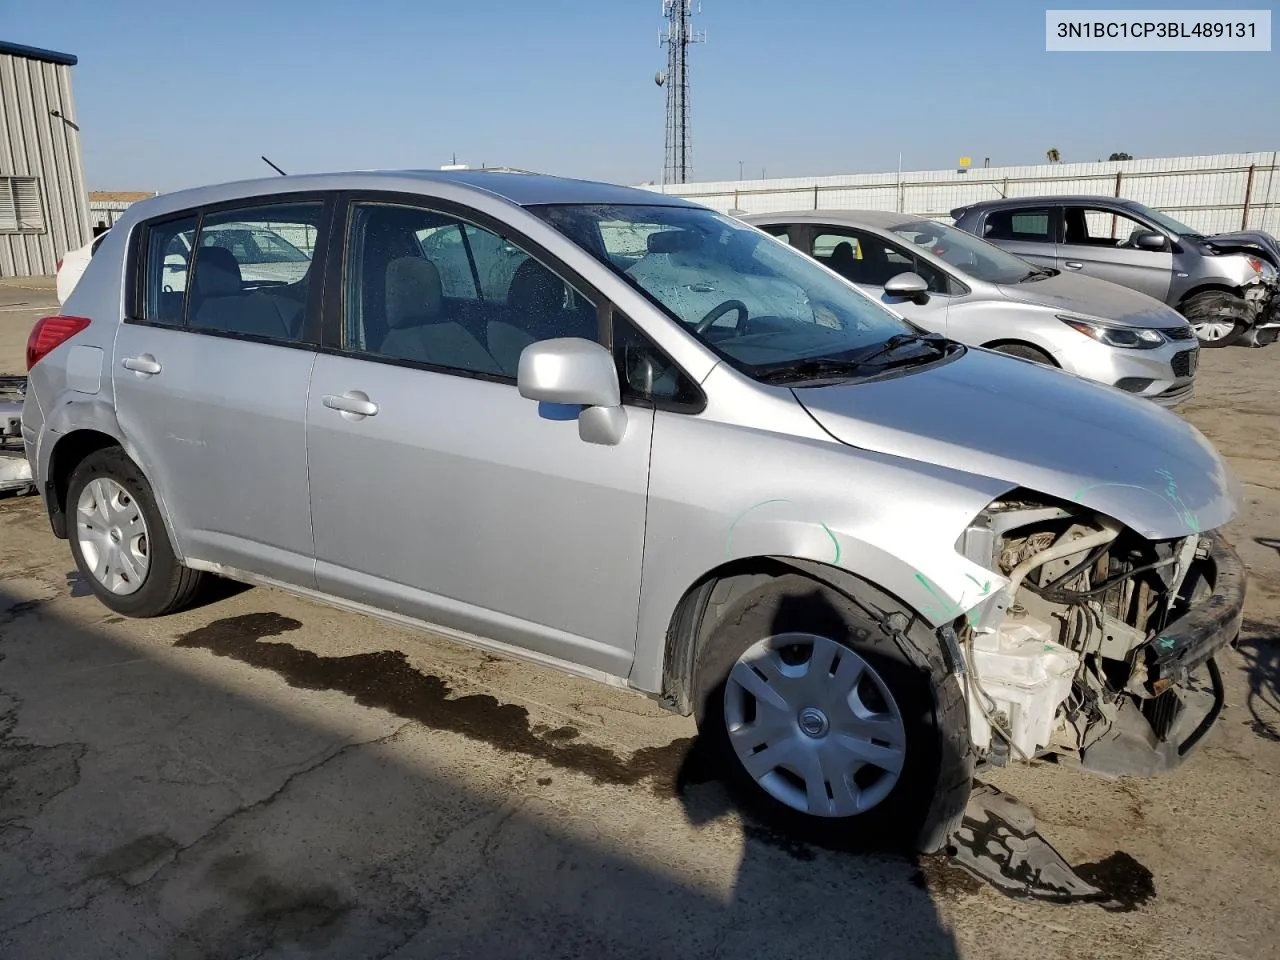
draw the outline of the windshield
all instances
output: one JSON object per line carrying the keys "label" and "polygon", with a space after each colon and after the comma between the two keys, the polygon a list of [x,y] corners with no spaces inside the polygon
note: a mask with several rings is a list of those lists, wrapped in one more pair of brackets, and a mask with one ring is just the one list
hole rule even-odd
{"label": "windshield", "polygon": [[759,376],[806,359],[843,359],[884,343],[896,334],[915,334],[914,329],[798,251],[740,222],[698,207],[619,205],[563,205],[531,209],[634,285],[702,340],[751,376]]}
{"label": "windshield", "polygon": [[1039,272],[1032,265],[990,243],[965,232],[931,220],[919,220],[891,227],[892,232],[925,249],[949,265],[978,280],[996,284],[1009,284],[1023,281]]}
{"label": "windshield", "polygon": [[1200,232],[1173,218],[1139,204],[1132,204],[1133,208],[1163,228],[1178,235],[1189,236],[1201,236]]}

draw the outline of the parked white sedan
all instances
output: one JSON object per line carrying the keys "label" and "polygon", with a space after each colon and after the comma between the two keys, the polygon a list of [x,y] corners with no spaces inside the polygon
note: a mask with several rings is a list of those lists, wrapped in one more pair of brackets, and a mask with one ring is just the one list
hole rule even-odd
{"label": "parked white sedan", "polygon": [[87,244],[73,250],[68,251],[58,263],[56,271],[56,291],[59,304],[65,303],[81,277],[94,253],[108,232],[104,231]]}

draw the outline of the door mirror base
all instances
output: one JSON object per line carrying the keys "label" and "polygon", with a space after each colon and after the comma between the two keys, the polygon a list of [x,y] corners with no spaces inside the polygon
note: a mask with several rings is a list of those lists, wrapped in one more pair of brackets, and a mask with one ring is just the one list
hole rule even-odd
{"label": "door mirror base", "polygon": [[583,442],[605,445],[617,445],[624,439],[628,424],[628,417],[624,407],[619,406],[592,406],[584,408],[578,416],[578,425],[579,437]]}

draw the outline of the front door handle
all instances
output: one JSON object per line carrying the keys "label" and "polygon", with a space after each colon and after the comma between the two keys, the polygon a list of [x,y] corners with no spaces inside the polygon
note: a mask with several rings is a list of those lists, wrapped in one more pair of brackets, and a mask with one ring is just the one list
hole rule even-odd
{"label": "front door handle", "polygon": [[325,407],[339,411],[346,419],[360,419],[370,416],[375,416],[378,412],[378,405],[369,399],[368,395],[361,391],[352,390],[340,395],[326,395],[322,396],[322,402]]}
{"label": "front door handle", "polygon": [[1078,270],[1082,269],[1084,265],[1082,262],[1072,261],[1065,261],[1063,265],[1066,269],[1073,270]]}
{"label": "front door handle", "polygon": [[134,372],[141,376],[148,376],[160,373],[163,367],[150,353],[145,353],[137,357],[127,357],[122,360],[122,366],[126,369]]}

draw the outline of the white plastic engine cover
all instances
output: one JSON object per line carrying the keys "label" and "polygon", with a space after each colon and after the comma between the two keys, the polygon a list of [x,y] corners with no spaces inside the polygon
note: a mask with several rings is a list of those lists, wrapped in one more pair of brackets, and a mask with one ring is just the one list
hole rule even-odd
{"label": "white plastic engine cover", "polygon": [[1049,742],[1057,709],[1070,694],[1072,680],[1080,663],[1078,654],[1052,640],[1056,631],[1045,621],[1024,614],[1007,616],[995,633],[975,635],[973,639],[973,661],[970,665],[969,704],[972,740],[976,746],[984,748],[991,744],[992,730],[979,704],[978,680],[982,689],[990,699],[985,704],[992,715],[1004,714],[1013,743],[1027,756]]}

